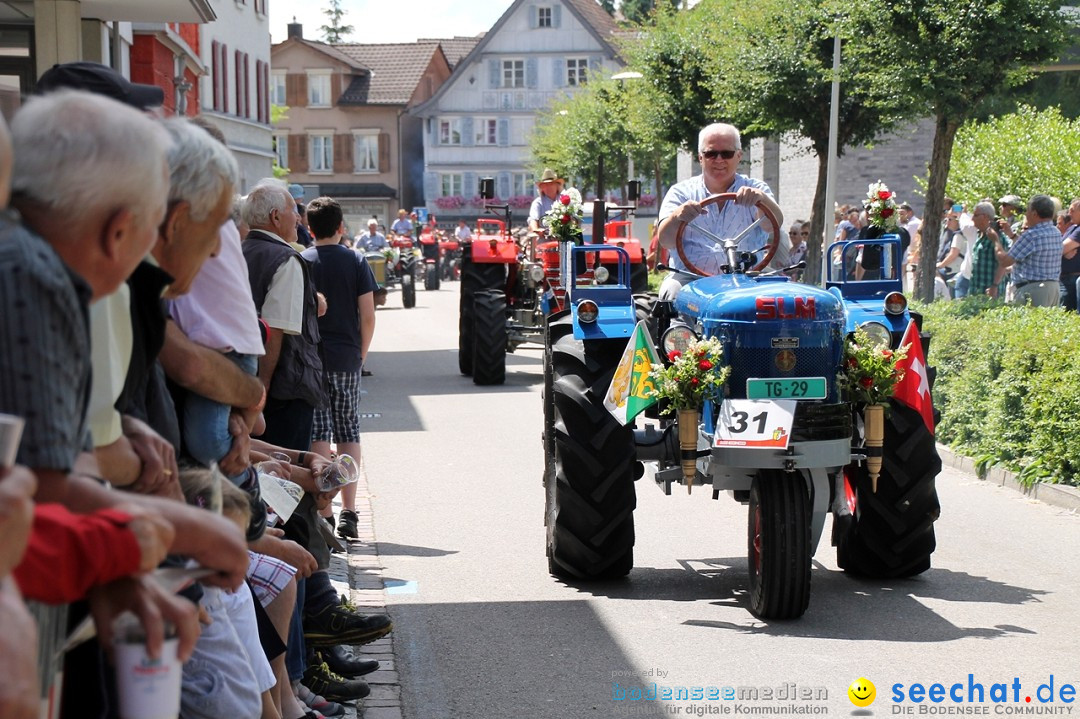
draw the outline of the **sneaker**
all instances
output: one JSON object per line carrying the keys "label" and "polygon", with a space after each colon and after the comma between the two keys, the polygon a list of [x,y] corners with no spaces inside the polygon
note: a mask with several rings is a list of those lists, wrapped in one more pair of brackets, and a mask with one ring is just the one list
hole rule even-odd
{"label": "sneaker", "polygon": [[318,661],[325,661],[335,673],[348,677],[353,678],[365,675],[375,671],[379,668],[380,664],[377,660],[368,660],[357,658],[348,647],[339,645],[316,651]]}
{"label": "sneaker", "polygon": [[351,603],[346,602],[336,605],[330,605],[315,613],[304,615],[304,635],[307,645],[313,647],[331,647],[339,644],[362,645],[379,639],[392,631],[392,622],[387,615],[364,615],[359,613]]}
{"label": "sneaker", "polygon": [[337,527],[337,535],[345,539],[358,539],[358,516],[356,512],[351,510],[342,510],[339,516]]}
{"label": "sneaker", "polygon": [[331,671],[325,661],[317,664],[313,663],[309,665],[303,676],[302,685],[307,687],[314,693],[320,695],[333,702],[347,702],[364,698],[370,694],[370,688],[366,682],[358,679],[347,679]]}
{"label": "sneaker", "polygon": [[338,703],[330,701],[312,691],[302,684],[296,684],[296,697],[310,710],[318,713],[323,717],[330,719],[337,719],[344,716],[346,711],[344,706]]}

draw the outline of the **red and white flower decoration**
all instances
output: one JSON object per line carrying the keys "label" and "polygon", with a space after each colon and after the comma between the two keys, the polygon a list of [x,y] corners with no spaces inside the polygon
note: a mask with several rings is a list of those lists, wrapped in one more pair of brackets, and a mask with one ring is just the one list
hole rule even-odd
{"label": "red and white flower decoration", "polygon": [[896,201],[896,194],[890,190],[881,180],[868,186],[867,198],[864,202],[870,224],[886,230],[895,230],[898,226],[898,209]]}

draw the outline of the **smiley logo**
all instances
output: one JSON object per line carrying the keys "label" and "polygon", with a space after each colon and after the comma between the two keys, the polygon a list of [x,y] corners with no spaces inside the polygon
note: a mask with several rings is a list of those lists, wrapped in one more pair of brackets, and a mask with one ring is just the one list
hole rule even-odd
{"label": "smiley logo", "polygon": [[876,689],[874,684],[867,679],[861,677],[853,682],[848,689],[848,696],[853,705],[860,707],[866,707],[873,703],[876,697]]}

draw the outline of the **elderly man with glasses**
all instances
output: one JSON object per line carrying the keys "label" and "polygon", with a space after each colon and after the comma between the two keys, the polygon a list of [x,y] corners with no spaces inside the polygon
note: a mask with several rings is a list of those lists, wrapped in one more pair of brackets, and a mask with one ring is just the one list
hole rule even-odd
{"label": "elderly man with glasses", "polygon": [[[783,216],[767,184],[736,172],[742,157],[740,133],[734,126],[715,122],[700,131],[698,143],[702,174],[676,184],[669,189],[660,208],[658,231],[660,245],[674,251],[676,235],[680,224],[694,222],[684,234],[683,249],[690,261],[704,271],[715,274],[728,262],[723,248],[706,234],[696,231],[697,226],[717,237],[733,238],[752,224],[760,215],[759,203],[767,207],[775,217],[778,224],[783,222]],[[671,256],[672,273],[664,280],[660,290],[660,299],[674,299],[682,285],[698,277],[691,273],[676,251]],[[740,240],[739,251],[753,252],[769,242],[766,230],[760,225]],[[717,206],[702,206],[702,200],[719,193],[736,193],[736,200]]]}

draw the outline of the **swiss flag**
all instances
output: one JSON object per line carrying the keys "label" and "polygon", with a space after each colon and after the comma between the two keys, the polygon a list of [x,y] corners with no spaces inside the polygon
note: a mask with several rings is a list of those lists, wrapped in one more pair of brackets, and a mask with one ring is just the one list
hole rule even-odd
{"label": "swiss flag", "polygon": [[933,409],[925,359],[917,327],[914,321],[910,321],[901,342],[901,346],[908,345],[908,352],[905,358],[897,362],[896,369],[905,371],[903,377],[895,387],[894,398],[920,413],[930,433],[934,435]]}

